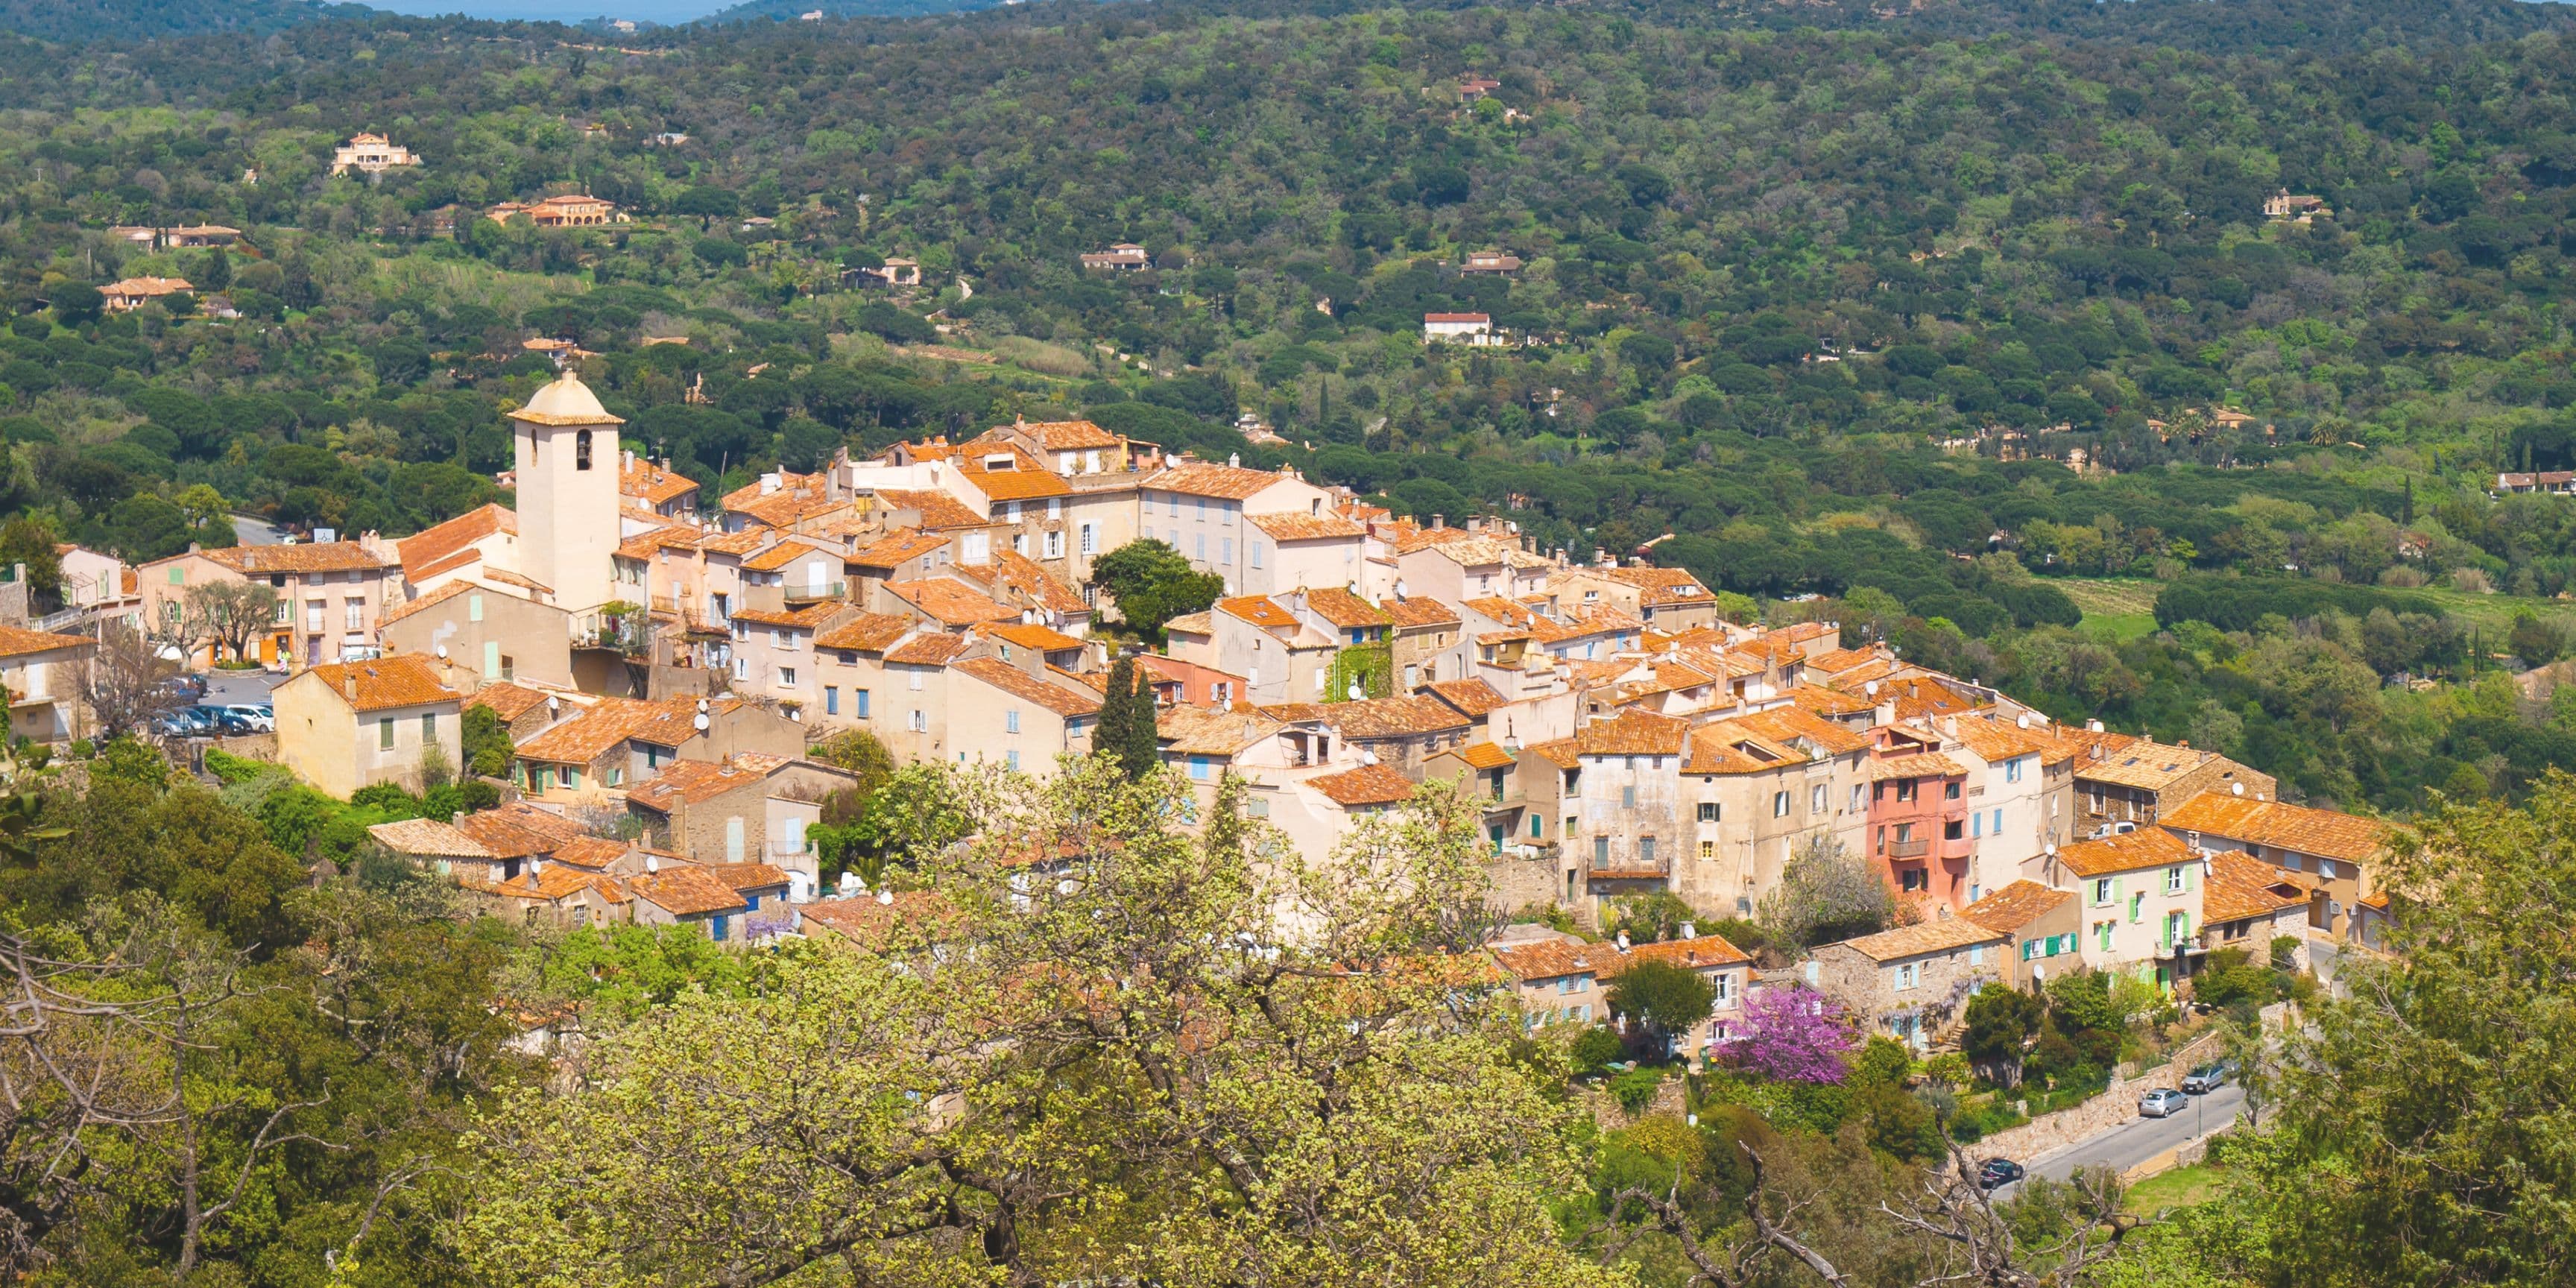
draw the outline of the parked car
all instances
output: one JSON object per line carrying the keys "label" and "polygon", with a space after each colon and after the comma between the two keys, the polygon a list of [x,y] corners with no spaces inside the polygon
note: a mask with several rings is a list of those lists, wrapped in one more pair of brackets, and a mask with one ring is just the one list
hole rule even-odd
{"label": "parked car", "polygon": [[2208,1093],[2228,1084],[2237,1075],[2238,1067],[2233,1060],[2221,1060],[2197,1067],[2182,1080],[2181,1089],[2187,1094],[2195,1095]]}
{"label": "parked car", "polygon": [[2189,1102],[2188,1098],[2182,1091],[2168,1088],[2159,1088],[2148,1092],[2141,1098],[2140,1113],[2148,1117],[2165,1117],[2187,1106]]}
{"label": "parked car", "polygon": [[1992,1158],[1985,1161],[1980,1168],[1978,1182],[1981,1189],[1989,1191],[2025,1178],[2026,1172],[2023,1166],[2011,1160],[2002,1158]]}
{"label": "parked car", "polygon": [[272,732],[274,728],[274,716],[273,705],[235,704],[222,708],[226,715],[240,721],[248,732]]}
{"label": "parked car", "polygon": [[203,707],[187,707],[173,712],[160,721],[160,730],[165,736],[182,738],[211,736],[217,726],[214,717]]}

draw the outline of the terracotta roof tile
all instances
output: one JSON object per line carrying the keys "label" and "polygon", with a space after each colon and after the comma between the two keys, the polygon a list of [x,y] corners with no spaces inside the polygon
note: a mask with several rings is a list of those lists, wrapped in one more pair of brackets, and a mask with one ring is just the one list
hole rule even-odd
{"label": "terracotta roof tile", "polygon": [[1943,917],[1845,941],[1841,944],[1877,961],[1883,962],[1995,943],[2004,937],[1998,932],[1962,917]]}
{"label": "terracotta roof tile", "polygon": [[952,544],[952,538],[908,529],[896,529],[877,541],[846,556],[845,563],[862,567],[892,569],[910,560],[931,554]]}
{"label": "terracotta roof tile", "polygon": [[[955,463],[958,474],[994,502],[1067,495],[1072,492],[1071,486],[1023,451],[1013,447],[989,448],[961,453]],[[996,469],[995,464],[1008,460],[1008,467]]]}
{"label": "terracotta roof tile", "polygon": [[621,464],[620,491],[622,495],[642,500],[650,508],[699,490],[698,482],[638,456],[630,464]]}
{"label": "terracotta roof tile", "polygon": [[1305,591],[1307,608],[1335,627],[1345,629],[1392,625],[1392,619],[1375,606],[1344,588],[1328,587]]}
{"label": "terracotta roof tile", "polygon": [[1873,758],[1867,766],[1871,781],[1878,782],[1909,778],[1963,776],[1968,771],[1966,766],[1942,753],[1934,752],[1921,752],[1914,754]]}
{"label": "terracotta roof tile", "polygon": [[971,642],[959,635],[925,631],[887,651],[882,660],[890,664],[927,665],[944,665],[966,650]]}
{"label": "terracotta roof tile", "polygon": [[1457,627],[1462,623],[1456,609],[1434,598],[1426,596],[1409,596],[1401,599],[1383,599],[1378,605],[1399,628]]}
{"label": "terracotta roof tile", "polygon": [[9,625],[0,625],[0,657],[14,657],[62,649],[94,647],[96,640],[86,636],[37,631]]}
{"label": "terracotta roof tile", "polygon": [[978,658],[952,662],[951,671],[968,676],[1017,697],[1040,704],[1060,716],[1071,718],[1097,714],[1104,700],[1096,694],[1075,691],[1055,684],[994,658]]}
{"label": "terracotta roof tile", "polygon": [[1165,623],[1166,634],[1176,633],[1199,635],[1207,635],[1213,632],[1213,619],[1211,613],[1205,611],[1173,617]]}
{"label": "terracotta roof tile", "polygon": [[468,708],[479,706],[490,708],[506,723],[514,721],[529,710],[541,705],[547,700],[547,693],[505,681],[483,685],[463,703]]}
{"label": "terracotta roof tile", "polygon": [[1634,945],[1624,953],[1611,943],[1572,944],[1557,940],[1488,949],[1499,964],[1524,983],[1588,973],[1603,981],[1615,978],[1637,962],[1661,962],[1692,969],[1749,964],[1751,957],[1720,936],[1704,935],[1693,938]]}
{"label": "terracotta roof tile", "polygon": [[881,651],[892,645],[915,626],[913,619],[900,615],[861,613],[853,618],[818,634],[813,644],[818,649]]}
{"label": "terracotta roof tile", "polygon": [[583,834],[577,824],[522,803],[470,814],[454,826],[500,859],[548,854]]}
{"label": "terracotta roof tile", "polygon": [[1458,756],[1473,769],[1488,770],[1508,767],[1515,763],[1512,754],[1492,742],[1477,742],[1458,749]]}
{"label": "terracotta roof tile", "polygon": [[2155,867],[2162,867],[2194,861],[2193,852],[2176,836],[2158,827],[2143,827],[2134,832],[2068,844],[2059,850],[2057,859],[2078,877],[2090,878]]}
{"label": "terracotta roof tile", "polygon": [[1247,499],[1281,482],[1296,482],[1295,476],[1205,462],[1189,462],[1169,468],[1143,481],[1144,489],[1235,500]]}
{"label": "terracotta roof tile", "polygon": [[428,819],[408,819],[368,826],[367,830],[372,838],[387,849],[400,854],[432,857],[489,859],[495,857],[490,849],[447,822]]}
{"label": "terracotta roof tile", "polygon": [[1167,752],[1184,755],[1192,754],[1232,756],[1285,728],[1282,723],[1255,711],[1221,711],[1187,705],[1178,705],[1160,709],[1157,714],[1157,734]]}
{"label": "terracotta roof tile", "polygon": [[2384,847],[2390,826],[2378,820],[2273,801],[2268,802],[2216,792],[2204,792],[2160,816],[2160,826],[2170,830],[2195,832],[2331,858],[2360,862],[2376,857]]}
{"label": "terracotta roof tile", "polygon": [[679,759],[661,767],[654,778],[625,791],[627,801],[667,814],[684,804],[698,804],[746,787],[760,787],[766,782],[764,774],[729,761],[722,763]]}
{"label": "terracotta roof tile", "polygon": [[842,560],[842,553],[807,541],[787,539],[744,560],[742,567],[748,571],[773,572],[783,570],[806,558],[818,558],[830,564],[836,573]]}
{"label": "terracotta roof tile", "polygon": [[711,915],[744,910],[748,907],[741,895],[703,868],[684,864],[664,865],[660,870],[631,878],[627,885],[635,896],[680,917]]}
{"label": "terracotta roof tile", "polygon": [[1299,620],[1286,609],[1268,597],[1260,595],[1217,600],[1213,610],[1264,628],[1295,627]]}
{"label": "terracotta roof tile", "polygon": [[357,541],[256,546],[241,546],[201,551],[202,556],[244,574],[376,571],[392,566],[392,561],[379,556]]}
{"label": "terracotta roof tile", "polygon": [[1019,647],[1039,652],[1057,652],[1085,648],[1084,641],[1043,625],[1015,622],[977,628],[982,632]]}
{"label": "terracotta roof tile", "polygon": [[669,714],[667,709],[644,703],[621,699],[609,701],[569,716],[522,743],[515,750],[520,759],[555,763],[590,764],[634,735],[638,727]]}
{"label": "terracotta roof tile", "polygon": [[1583,755],[1681,755],[1689,727],[1687,721],[1627,708],[1610,720],[1594,720],[1574,737],[1578,752]]}
{"label": "terracotta roof tile", "polygon": [[1330,704],[1323,707],[1323,718],[1338,726],[1346,739],[1371,740],[1412,737],[1449,732],[1462,732],[1470,727],[1469,720],[1450,707],[1431,698],[1409,695]]}
{"label": "terracotta roof tile", "polygon": [[630,847],[624,842],[608,838],[584,835],[567,840],[556,847],[547,857],[549,861],[597,871],[606,869],[625,857]]}
{"label": "terracotta roof tile", "polygon": [[1509,703],[1509,699],[1481,677],[1429,683],[1422,690],[1473,719],[1484,716]]}
{"label": "terracotta roof tile", "polygon": [[1017,610],[956,581],[936,578],[883,583],[886,590],[932,619],[946,626],[965,626],[978,623],[1016,620],[1020,614]]}
{"label": "terracotta roof tile", "polygon": [[920,518],[919,527],[924,530],[984,527],[990,522],[947,493],[929,490],[880,489],[875,494],[880,507],[918,512]]}
{"label": "terracotta roof tile", "polygon": [[783,868],[768,863],[730,863],[708,865],[706,871],[729,888],[741,892],[787,887],[790,883],[790,874]]}
{"label": "terracotta roof tile", "polygon": [[462,695],[444,684],[431,660],[418,654],[402,654],[367,662],[335,663],[312,667],[297,679],[310,676],[361,712],[461,701]]}
{"label": "terracotta roof tile", "polygon": [[473,582],[457,581],[445,584],[427,594],[386,610],[379,619],[380,626],[391,625],[477,589]]}
{"label": "terracotta roof tile", "polygon": [[1359,538],[1367,531],[1362,525],[1336,515],[1313,516],[1293,513],[1279,513],[1247,516],[1247,522],[1277,541],[1294,541]]}
{"label": "terracotta roof tile", "polygon": [[1346,807],[1391,804],[1408,799],[1414,794],[1414,785],[1398,771],[1384,764],[1372,764],[1339,773],[1307,779],[1308,784],[1337,804]]}
{"label": "terracotta roof tile", "polygon": [[836,615],[850,609],[846,602],[825,600],[791,610],[774,610],[737,607],[731,614],[733,620],[766,626],[808,630],[817,630]]}
{"label": "terracotta roof tile", "polygon": [[519,531],[515,512],[497,504],[487,504],[397,541],[396,546],[400,564],[415,576],[425,569],[488,537],[498,534],[515,534]]}
{"label": "terracotta roof tile", "polygon": [[989,565],[962,565],[948,569],[982,586],[995,599],[1009,604],[1014,596],[1049,612],[1070,617],[1089,615],[1090,608],[1078,591],[1059,580],[1032,559],[1008,549],[997,550]]}
{"label": "terracotta roof tile", "polygon": [[2216,852],[2209,857],[2209,871],[2204,881],[2201,920],[2204,924],[2216,924],[2269,915],[2306,905],[2308,899],[2304,885],[2290,879],[2291,874],[2240,852]]}
{"label": "terracotta roof tile", "polygon": [[1046,450],[1054,451],[1117,447],[1120,439],[1087,419],[1056,422],[1024,422],[1008,427],[1028,436]]}
{"label": "terracotta roof tile", "polygon": [[2001,933],[2015,932],[2076,898],[2076,892],[2052,888],[2025,878],[1987,895],[1961,912],[1961,917],[1989,930]]}
{"label": "terracotta roof tile", "polygon": [[2080,757],[2074,767],[2075,778],[2147,790],[2159,790],[2210,762],[2226,759],[2219,754],[2201,749],[2164,745],[2145,738],[2129,738],[2117,745],[2094,734],[2105,752],[2101,758]]}

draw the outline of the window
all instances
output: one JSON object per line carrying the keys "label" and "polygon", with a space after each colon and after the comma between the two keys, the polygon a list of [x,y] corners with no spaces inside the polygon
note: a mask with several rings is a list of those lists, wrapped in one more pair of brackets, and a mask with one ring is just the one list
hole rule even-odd
{"label": "window", "polygon": [[424,746],[433,744],[438,740],[437,719],[436,713],[423,713],[420,719],[420,733]]}
{"label": "window", "polygon": [[1972,827],[1971,832],[1971,837],[1982,837],[1984,833],[1983,821],[1985,817],[1981,812],[1971,816]]}
{"label": "window", "polygon": [[533,788],[535,792],[542,795],[551,791],[554,784],[554,769],[550,766],[540,765],[535,768],[533,779]]}
{"label": "window", "polygon": [[383,717],[378,720],[380,750],[392,750],[395,745],[395,720],[390,717]]}
{"label": "window", "polygon": [[867,719],[871,717],[871,691],[866,689],[856,689],[854,693],[856,718]]}
{"label": "window", "polygon": [[1901,890],[1905,892],[1918,892],[1928,888],[1928,873],[1920,867],[1909,867],[1899,874]]}
{"label": "window", "polygon": [[2143,921],[2143,904],[2145,897],[2145,892],[2141,891],[2131,894],[2130,899],[2129,919],[2133,924]]}
{"label": "window", "polygon": [[576,470],[587,471],[593,469],[593,431],[584,429],[577,432],[575,438],[576,460]]}
{"label": "window", "polygon": [[1895,988],[1900,991],[1913,989],[1920,984],[1919,964],[1909,963],[1895,967]]}
{"label": "window", "polygon": [[1050,531],[1044,534],[1043,551],[1045,559],[1057,559],[1064,556],[1064,539],[1061,531]]}
{"label": "window", "polygon": [[1079,526],[1079,551],[1086,556],[1096,554],[1098,545],[1095,524],[1085,523]]}
{"label": "window", "polygon": [[1896,798],[1900,803],[1913,801],[1916,797],[1916,779],[1901,779],[1896,782]]}
{"label": "window", "polygon": [[1211,759],[1204,756],[1191,756],[1188,763],[1189,775],[1193,780],[1206,781],[1211,775]]}
{"label": "window", "polygon": [[1016,749],[1007,749],[1005,753],[1006,769],[1016,773],[1020,767],[1020,752]]}
{"label": "window", "polygon": [[562,772],[564,786],[568,790],[580,790],[582,786],[582,778],[580,770],[577,766],[566,766]]}
{"label": "window", "polygon": [[906,671],[908,687],[911,691],[922,691],[925,686],[925,672],[917,668],[913,668]]}
{"label": "window", "polygon": [[1594,868],[1605,869],[1609,866],[1610,850],[1610,839],[1606,836],[1594,837]]}
{"label": "window", "polygon": [[1713,991],[1713,1009],[1722,1008],[1731,1005],[1734,999],[1734,977],[1730,974],[1722,972],[1710,977]]}
{"label": "window", "polygon": [[185,570],[181,565],[173,564],[167,571],[167,578],[168,584],[176,586],[185,584]]}
{"label": "window", "polygon": [[[272,619],[275,624],[282,626],[291,624],[292,602],[284,599],[279,599],[274,603]],[[164,606],[167,614],[175,616],[179,609],[179,605],[171,603]],[[474,597],[479,601],[479,596]]]}
{"label": "window", "polygon": [[825,686],[824,690],[825,708],[827,714],[840,714],[840,690],[838,686]]}
{"label": "window", "polygon": [[1703,861],[1712,861],[1716,856],[1716,845],[1714,841],[1704,839],[1699,842],[1699,858]]}
{"label": "window", "polygon": [[1857,813],[1861,812],[1865,806],[1864,787],[1856,783],[1851,787],[1849,808],[1850,812]]}
{"label": "window", "polygon": [[2112,878],[2100,878],[2095,881],[2093,904],[2101,906],[2110,904],[2114,898],[2114,883]]}
{"label": "window", "polygon": [[483,674],[485,679],[499,679],[502,674],[502,658],[499,641],[485,641],[483,652]]}
{"label": "window", "polygon": [[926,712],[918,707],[910,711],[908,719],[908,728],[915,732],[927,732]]}
{"label": "window", "polygon": [[2108,954],[2113,948],[2113,938],[2116,922],[2105,921],[2096,924],[2098,950]]}
{"label": "window", "polygon": [[623,787],[625,777],[624,768],[613,766],[605,771],[604,786],[614,789]]}
{"label": "window", "polygon": [[1025,556],[1028,548],[1027,534],[1023,532],[1014,532],[1011,537],[1011,544],[1012,552],[1017,555]]}
{"label": "window", "polygon": [[1775,793],[1773,804],[1773,818],[1787,817],[1790,813],[1791,807],[1791,800],[1790,793],[1784,789]]}
{"label": "window", "polygon": [[1954,840],[1963,839],[1963,823],[1958,820],[1950,820],[1945,823],[1943,836],[1945,840]]}
{"label": "window", "polygon": [[2005,782],[2010,783],[2018,783],[2022,780],[2023,766],[2026,758],[2015,758],[2005,762]]}
{"label": "window", "polygon": [[1230,537],[1220,539],[1220,563],[1231,565],[1235,560],[1234,548],[1235,544],[1234,539]]}
{"label": "window", "polygon": [[792,688],[797,686],[798,678],[796,669],[792,667],[782,667],[779,671],[779,686]]}
{"label": "window", "polygon": [[1543,819],[1534,815],[1529,818],[1529,835],[1532,840],[1542,839],[1543,833]]}
{"label": "window", "polygon": [[1986,948],[1982,945],[1972,945],[1969,950],[1969,955],[1968,959],[1971,966],[1979,966],[1984,964]]}
{"label": "window", "polygon": [[662,761],[662,753],[659,747],[646,743],[644,747],[647,770],[657,770]]}
{"label": "window", "polygon": [[1704,823],[1714,823],[1720,821],[1720,805],[1716,802],[1700,802],[1697,808],[1697,821]]}
{"label": "window", "polygon": [[306,631],[320,633],[325,627],[326,601],[318,599],[306,601]]}
{"label": "window", "polygon": [[1017,523],[1022,520],[1022,510],[1021,503],[1017,501],[1006,501],[1004,507],[1004,517],[1006,522]]}
{"label": "window", "polygon": [[1181,500],[1179,494],[1175,493],[1167,495],[1167,516],[1174,519],[1180,518],[1181,510]]}
{"label": "window", "polygon": [[1957,781],[1945,782],[1943,797],[1948,800],[1956,800],[1961,798],[1962,790],[1962,783]]}
{"label": "window", "polygon": [[1195,556],[1197,560],[1203,563],[1207,561],[1207,554],[1208,542],[1206,533],[1202,531],[1196,534],[1194,545]]}
{"label": "window", "polygon": [[1810,812],[1814,814],[1822,814],[1828,811],[1829,805],[1828,785],[1823,783],[1814,784],[1811,790]]}
{"label": "window", "polygon": [[1655,865],[1657,842],[1654,836],[1640,837],[1638,844],[1638,852],[1641,866],[1650,868]]}
{"label": "window", "polygon": [[1255,569],[1260,569],[1264,567],[1263,547],[1258,540],[1247,539],[1247,550],[1250,566]]}
{"label": "window", "polygon": [[1621,787],[1621,804],[1623,809],[1634,809],[1637,803],[1636,796],[1636,788],[1632,785]]}
{"label": "window", "polygon": [[2004,831],[2003,816],[2003,810],[1998,807],[1991,811],[1991,825],[1989,830],[1992,834],[2000,836]]}
{"label": "window", "polygon": [[1016,734],[1020,732],[1020,712],[1016,709],[1010,709],[1005,711],[1005,733]]}
{"label": "window", "polygon": [[709,931],[711,940],[718,942],[726,942],[729,938],[729,916],[718,915],[709,920]]}
{"label": "window", "polygon": [[2021,942],[2021,959],[2026,962],[2035,959],[2039,945],[2039,941],[2026,939]]}
{"label": "window", "polygon": [[2165,875],[2165,893],[2170,894],[2177,894],[2184,891],[2186,884],[2185,876],[2186,868],[2181,866],[2168,868]]}

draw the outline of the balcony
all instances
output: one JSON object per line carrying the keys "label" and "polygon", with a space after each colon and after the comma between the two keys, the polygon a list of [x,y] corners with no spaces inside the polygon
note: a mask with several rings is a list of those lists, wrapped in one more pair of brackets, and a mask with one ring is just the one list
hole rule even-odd
{"label": "balcony", "polygon": [[1660,855],[1651,859],[1633,854],[1622,856],[1594,857],[1589,865],[1589,877],[1594,880],[1664,880],[1672,874],[1670,860]]}
{"label": "balcony", "polygon": [[1929,852],[1930,842],[1924,839],[1896,840],[1887,843],[1886,852],[1889,859],[1904,860],[1921,858]]}
{"label": "balcony", "polygon": [[845,598],[846,582],[835,582],[821,584],[807,583],[783,587],[783,599],[790,604],[808,604]]}

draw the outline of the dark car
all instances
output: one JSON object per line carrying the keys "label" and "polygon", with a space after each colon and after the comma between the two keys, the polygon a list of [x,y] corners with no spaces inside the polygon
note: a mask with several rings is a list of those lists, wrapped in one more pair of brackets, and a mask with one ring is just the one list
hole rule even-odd
{"label": "dark car", "polygon": [[1993,1158],[1985,1161],[1980,1168],[1978,1180],[1981,1189],[1991,1190],[2022,1180],[2027,1175],[2023,1166],[2011,1160],[2002,1158]]}

